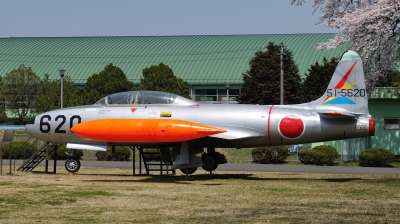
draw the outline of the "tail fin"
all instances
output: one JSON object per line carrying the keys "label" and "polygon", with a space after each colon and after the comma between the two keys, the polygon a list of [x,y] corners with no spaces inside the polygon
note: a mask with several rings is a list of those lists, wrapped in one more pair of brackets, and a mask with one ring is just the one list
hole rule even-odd
{"label": "tail fin", "polygon": [[362,61],[359,55],[353,51],[347,51],[342,57],[325,92],[325,94],[315,101],[311,103],[321,115],[326,115],[333,116],[337,115],[354,116],[369,115],[368,106],[368,98],[365,83]]}

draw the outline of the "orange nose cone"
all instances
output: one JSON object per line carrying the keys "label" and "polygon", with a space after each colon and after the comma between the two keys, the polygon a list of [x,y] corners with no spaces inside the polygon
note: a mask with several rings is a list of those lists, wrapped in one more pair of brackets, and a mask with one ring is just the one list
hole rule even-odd
{"label": "orange nose cone", "polygon": [[114,142],[133,142],[145,143],[174,142],[186,141],[199,138],[221,133],[226,132],[226,130],[220,129],[210,126],[187,121],[172,119],[101,119],[97,120],[86,121],[76,125],[71,128],[71,132],[81,137],[99,141]]}

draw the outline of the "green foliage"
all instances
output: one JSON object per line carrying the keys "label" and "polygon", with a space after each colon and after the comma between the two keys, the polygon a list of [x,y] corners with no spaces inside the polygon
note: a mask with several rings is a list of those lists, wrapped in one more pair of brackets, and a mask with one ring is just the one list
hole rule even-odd
{"label": "green foliage", "polygon": [[383,75],[378,77],[378,78],[375,82],[375,87],[399,87],[400,85],[400,72],[398,71],[388,71],[383,74]]}
{"label": "green foliage", "polygon": [[324,94],[327,87],[328,86],[332,76],[334,73],[338,63],[338,58],[332,58],[329,62],[324,56],[323,61],[323,65],[321,65],[317,62],[308,69],[309,73],[306,77],[302,87],[305,91],[309,101],[315,100],[319,98]]}
{"label": "green foliage", "polygon": [[[12,143],[12,158],[13,160],[15,155],[15,159],[28,159],[29,158],[38,150],[35,146],[31,146],[31,148],[29,142],[24,145],[24,142],[18,142],[18,141]],[[70,151],[68,150],[64,144],[57,149],[57,159],[60,160],[64,160],[68,158],[68,155],[65,153]],[[9,145],[5,145],[2,147],[3,153],[3,159],[9,159],[10,151]],[[83,150],[75,150],[75,154],[80,159],[83,154]],[[54,160],[54,152],[53,150],[50,154],[50,158]],[[24,158],[24,154],[25,154],[25,158]]]}
{"label": "green foliage", "polygon": [[[30,145],[30,144],[22,142],[16,141],[17,142],[13,142],[11,146],[11,155],[12,159],[24,159],[24,155],[25,155],[25,159],[27,159],[31,157],[36,150],[37,149],[33,146],[28,149],[28,148]],[[9,159],[10,157],[10,145],[3,145],[2,148],[2,158],[5,159]]]}
{"label": "green foliage", "polygon": [[134,84],[128,80],[122,69],[118,68],[111,63],[105,67],[99,74],[94,74],[88,78],[83,91],[83,104],[93,104],[102,98],[108,95],[115,93],[133,90],[134,88]]}
{"label": "green foliage", "polygon": [[395,154],[391,151],[387,149],[381,148],[371,148],[364,151],[363,151],[358,155],[359,159],[358,161],[360,166],[369,167],[384,167],[389,165],[389,163],[394,162],[395,158]]}
{"label": "green foliage", "polygon": [[19,119],[19,123],[23,124],[27,117],[30,117],[34,100],[38,92],[38,87],[40,82],[40,78],[34,73],[30,67],[26,67],[23,63],[18,68],[13,70],[9,73],[6,74],[2,81],[2,87],[0,91],[2,100],[3,98],[6,105],[5,105],[8,110]]}
{"label": "green foliage", "polygon": [[289,155],[289,151],[287,146],[273,146],[269,147],[261,147],[252,149],[252,152],[253,162],[258,163],[267,164],[272,163],[276,164],[277,163],[283,163]]}
{"label": "green foliage", "polygon": [[[62,144],[57,150],[57,160],[65,160],[69,158],[69,155],[66,153],[70,153],[70,149],[67,149],[65,144]],[[80,160],[83,155],[83,150],[75,150],[74,152],[74,156],[77,156],[78,160],[79,158]],[[53,150],[50,154],[50,156],[53,160],[55,158],[54,156],[54,152]]]}
{"label": "green foliage", "polygon": [[131,154],[131,150],[127,147],[116,147],[115,151],[112,156],[114,161],[129,161]]}
{"label": "green foliage", "polygon": [[302,149],[298,152],[298,156],[300,161],[305,164],[322,165],[326,164],[327,165],[334,165],[334,160],[339,157],[339,155],[337,151],[334,147],[327,145],[320,145],[322,146],[317,146],[312,149],[308,148],[304,148]]}
{"label": "green foliage", "polygon": [[0,123],[5,123],[8,118],[5,110],[5,107],[4,103],[0,103]]}
{"label": "green foliage", "polygon": [[142,90],[153,90],[174,93],[187,98],[190,98],[189,91],[190,93],[190,88],[189,83],[175,76],[172,69],[167,65],[161,63],[158,65],[153,65],[148,68],[143,69],[143,77],[140,82],[139,89]]}
{"label": "green foliage", "polygon": [[[2,123],[6,122],[7,119],[7,115],[5,109],[5,104],[4,100],[0,100],[0,122]],[[3,79],[0,75],[0,86],[3,86]],[[0,96],[1,97],[0,99],[4,97]]]}
{"label": "green foliage", "polygon": [[[33,107],[36,113],[41,113],[52,110],[57,109],[61,107],[61,100],[60,96],[61,92],[61,80],[59,79],[50,81],[48,74],[45,74],[43,78],[40,82],[37,98],[36,96]],[[69,76],[65,76],[63,80],[63,107],[68,107],[80,105],[82,104],[81,91],[78,87],[74,86],[74,82],[70,78]]]}
{"label": "green foliage", "polygon": [[[251,104],[259,104],[263,105],[280,104],[280,46],[273,43],[269,42],[267,46],[267,52],[257,51],[250,62],[250,69],[243,74],[243,82],[241,94],[239,95],[238,99],[240,103]],[[305,100],[302,93],[301,88],[299,83],[301,79],[298,73],[298,69],[292,58],[292,52],[287,49],[284,49],[284,61],[283,65],[284,69],[284,104],[294,104],[304,102]]]}
{"label": "green foliage", "polygon": [[96,152],[96,156],[98,161],[129,161],[130,159],[131,153],[131,149],[130,151],[129,147],[117,146],[114,152],[108,152],[110,151],[105,152],[99,151]]}

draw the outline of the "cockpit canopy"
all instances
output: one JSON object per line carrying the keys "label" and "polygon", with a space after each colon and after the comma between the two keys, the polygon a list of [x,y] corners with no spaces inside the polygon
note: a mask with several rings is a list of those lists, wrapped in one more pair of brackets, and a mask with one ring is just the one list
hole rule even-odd
{"label": "cockpit canopy", "polygon": [[183,97],[176,94],[158,91],[127,91],[129,92],[124,92],[112,94],[103,98],[94,104],[96,105],[113,106],[129,106],[136,105],[134,106],[155,104],[162,105],[194,105],[199,104],[196,102]]}

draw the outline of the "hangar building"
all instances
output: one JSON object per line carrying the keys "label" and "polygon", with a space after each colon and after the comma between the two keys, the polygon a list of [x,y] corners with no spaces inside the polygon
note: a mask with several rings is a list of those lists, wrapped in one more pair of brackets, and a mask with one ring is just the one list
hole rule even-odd
{"label": "hangar building", "polygon": [[191,86],[191,98],[199,102],[216,103],[225,103],[227,94],[226,89],[229,85],[229,95],[234,96],[239,94],[243,73],[249,69],[249,61],[257,51],[264,51],[269,41],[279,45],[282,41],[286,47],[294,53],[294,60],[298,65],[301,77],[307,72],[308,68],[317,61],[322,62],[323,58],[340,57],[345,50],[345,46],[333,50],[323,51],[316,51],[315,48],[319,42],[326,41],[334,36],[334,34],[296,34],[274,35],[264,34],[260,35],[226,35],[190,36],[102,37],[20,38],[0,38],[0,74],[4,75],[22,64],[33,69],[36,74],[41,77],[47,73],[51,79],[59,79],[59,68],[66,69],[66,74],[78,85],[84,85],[88,77],[103,70],[106,65],[110,63],[122,69],[127,76],[128,80],[138,84],[142,75],[142,70],[152,65],[157,65],[162,62],[172,68],[176,76],[188,82]]}

